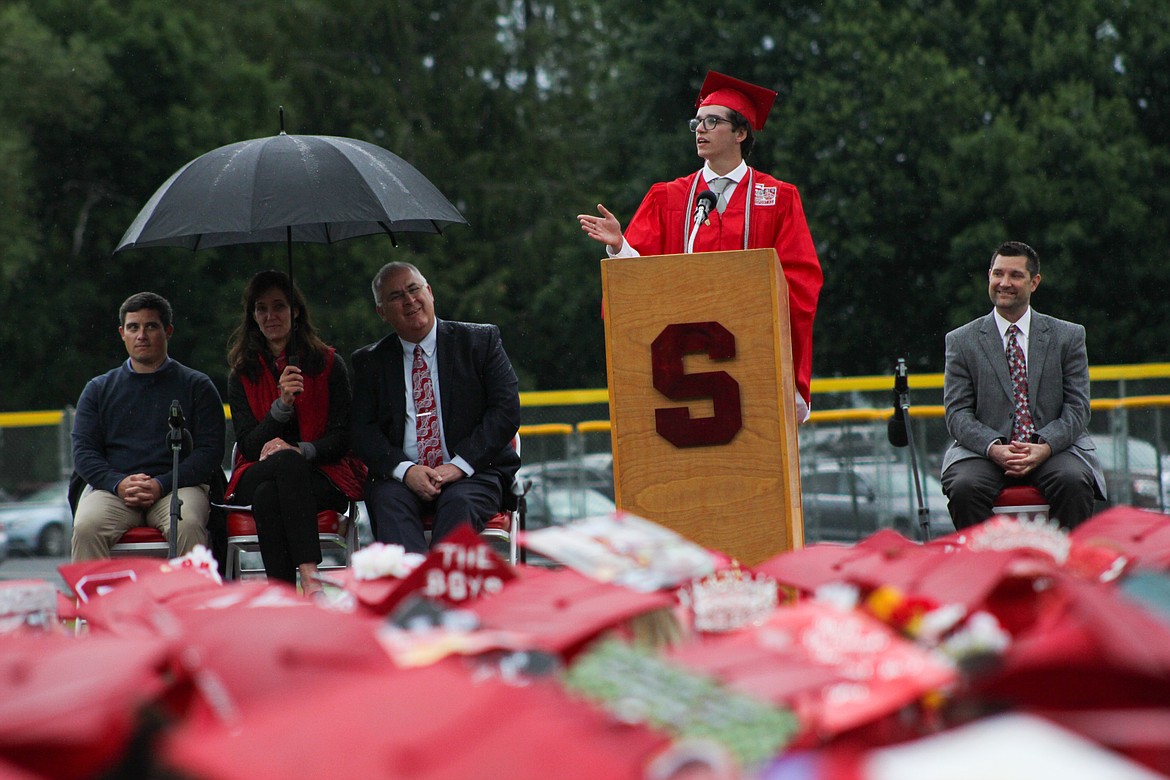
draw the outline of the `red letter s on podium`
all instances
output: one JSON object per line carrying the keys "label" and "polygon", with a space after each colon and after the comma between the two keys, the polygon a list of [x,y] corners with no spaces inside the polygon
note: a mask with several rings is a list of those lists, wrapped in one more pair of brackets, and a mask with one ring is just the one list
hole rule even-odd
{"label": "red letter s on podium", "polygon": [[736,354],[734,335],[717,322],[669,324],[652,343],[653,386],[669,399],[679,401],[712,398],[714,411],[711,417],[692,419],[687,408],[659,408],[655,410],[657,433],[678,447],[727,444],[743,426],[739,383],[725,371],[685,374],[683,355],[704,352],[713,360],[733,358]]}

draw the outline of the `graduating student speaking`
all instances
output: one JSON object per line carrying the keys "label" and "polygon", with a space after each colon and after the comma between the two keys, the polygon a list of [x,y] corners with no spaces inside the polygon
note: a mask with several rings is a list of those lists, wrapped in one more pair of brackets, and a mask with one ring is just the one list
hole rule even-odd
{"label": "graduating student speaking", "polygon": [[[652,186],[623,234],[619,220],[601,204],[597,205],[601,217],[584,214],[577,216],[585,234],[606,245],[610,257],[634,257],[642,255],[775,248],[788,285],[793,364],[797,394],[797,419],[803,421],[808,417],[812,359],[812,328],[823,276],[796,187],[748,166],[745,160],[755,143],[754,132],[762,129],[777,92],[711,70],[698,94],[696,115],[689,121],[698,156],[704,160],[703,168],[689,175]],[[696,229],[694,222],[701,194],[707,191],[717,194],[716,202]]]}

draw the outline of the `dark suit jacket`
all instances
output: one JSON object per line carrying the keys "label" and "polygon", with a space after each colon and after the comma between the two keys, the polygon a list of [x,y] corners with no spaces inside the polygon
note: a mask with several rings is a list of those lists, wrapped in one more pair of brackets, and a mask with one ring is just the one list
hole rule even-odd
{"label": "dark suit jacket", "polygon": [[[956,440],[943,455],[942,472],[958,460],[984,456],[990,444],[997,439],[1010,440],[1013,421],[1014,396],[1003,344],[992,313],[947,333],[944,390],[944,400],[947,429]],[[1029,401],[1038,437],[1050,445],[1054,453],[1068,449],[1091,467],[1100,496],[1105,496],[1104,477],[1095,454],[1095,446],[1086,429],[1090,414],[1088,364],[1084,326],[1040,314],[1033,309],[1027,361]]]}
{"label": "dark suit jacket", "polygon": [[[503,347],[497,326],[437,320],[436,369],[445,442],[452,455],[460,455],[478,472],[491,470],[499,474],[505,491],[521,463],[510,443],[520,424],[520,409],[517,378]],[[352,357],[353,389],[351,444],[354,452],[368,465],[371,479],[390,479],[398,464],[408,459],[402,448],[406,415],[406,388],[401,341],[394,332],[379,341],[355,351]]]}

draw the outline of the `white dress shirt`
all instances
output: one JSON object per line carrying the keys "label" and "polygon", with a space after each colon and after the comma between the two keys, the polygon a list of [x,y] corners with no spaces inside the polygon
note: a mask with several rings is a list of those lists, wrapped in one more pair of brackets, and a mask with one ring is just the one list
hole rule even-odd
{"label": "white dress shirt", "polygon": [[422,348],[427,369],[430,374],[436,408],[436,413],[444,463],[450,463],[456,466],[469,476],[476,471],[462,456],[451,456],[445,437],[442,419],[441,389],[436,369],[437,321],[430,331],[418,344],[399,339],[403,352],[403,361],[406,417],[404,425],[402,448],[409,459],[398,464],[392,475],[400,481],[404,478],[406,471],[418,462],[417,427],[412,378],[413,372],[415,346]]}
{"label": "white dress shirt", "polygon": [[[1021,333],[1016,338],[1022,350],[1026,367],[1029,351],[1029,342],[1031,315],[1030,305],[1022,316],[1014,323]],[[1005,354],[1008,342],[1007,329],[1012,323],[1002,317],[997,310],[993,310],[994,318],[1000,334]]]}

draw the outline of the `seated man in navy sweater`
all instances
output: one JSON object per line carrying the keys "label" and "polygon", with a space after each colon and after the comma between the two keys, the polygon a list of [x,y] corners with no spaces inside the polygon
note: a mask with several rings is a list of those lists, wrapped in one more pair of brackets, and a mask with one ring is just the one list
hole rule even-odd
{"label": "seated man in navy sweater", "polygon": [[181,503],[176,549],[182,555],[198,544],[208,544],[209,487],[224,455],[225,423],[222,401],[209,377],[168,357],[168,341],[173,332],[171,305],[157,293],[140,292],[127,299],[120,308],[118,329],[130,358],[122,365],[89,381],[79,399],[72,436],[75,471],[88,483],[76,507],[72,547],[73,561],[108,558],[110,549],[130,527],[148,525],[169,533],[173,457],[168,441],[171,402],[178,400],[194,445],[179,463],[178,486]]}

